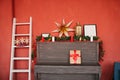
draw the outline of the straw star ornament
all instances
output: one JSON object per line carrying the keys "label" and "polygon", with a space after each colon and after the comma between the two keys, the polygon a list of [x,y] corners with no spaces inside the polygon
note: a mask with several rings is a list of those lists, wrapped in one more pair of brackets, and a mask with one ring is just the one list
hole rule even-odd
{"label": "straw star ornament", "polygon": [[58,29],[51,32],[59,32],[59,37],[63,37],[61,36],[64,35],[68,37],[69,36],[68,32],[70,31],[74,31],[74,29],[69,28],[73,21],[70,21],[70,22],[66,24],[63,18],[62,24],[55,22],[55,24],[56,24]]}

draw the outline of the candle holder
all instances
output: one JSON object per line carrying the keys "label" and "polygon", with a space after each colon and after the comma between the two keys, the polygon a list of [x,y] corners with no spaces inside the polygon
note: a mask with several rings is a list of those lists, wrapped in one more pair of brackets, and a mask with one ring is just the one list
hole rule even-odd
{"label": "candle holder", "polygon": [[82,35],[82,27],[79,22],[78,22],[75,27],[75,35],[78,36]]}

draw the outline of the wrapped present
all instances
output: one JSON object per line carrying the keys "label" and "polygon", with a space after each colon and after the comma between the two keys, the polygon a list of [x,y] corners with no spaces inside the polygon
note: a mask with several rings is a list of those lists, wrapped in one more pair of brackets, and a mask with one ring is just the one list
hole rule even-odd
{"label": "wrapped present", "polygon": [[81,51],[79,50],[70,50],[70,64],[81,64]]}

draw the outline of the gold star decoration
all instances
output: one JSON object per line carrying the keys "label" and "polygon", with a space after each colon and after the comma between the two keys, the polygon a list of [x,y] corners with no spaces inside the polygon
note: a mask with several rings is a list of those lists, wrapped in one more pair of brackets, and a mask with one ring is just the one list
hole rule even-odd
{"label": "gold star decoration", "polygon": [[25,43],[25,39],[22,37],[20,40],[21,44]]}
{"label": "gold star decoration", "polygon": [[68,32],[70,31],[74,31],[74,29],[69,28],[73,21],[70,21],[70,22],[66,24],[63,18],[62,24],[60,24],[56,22],[54,23],[56,24],[58,29],[53,31],[54,32],[59,32],[59,36],[60,38],[63,34],[64,35],[68,37],[69,36]]}
{"label": "gold star decoration", "polygon": [[19,39],[16,39],[15,41],[15,45],[19,45],[20,42]]}

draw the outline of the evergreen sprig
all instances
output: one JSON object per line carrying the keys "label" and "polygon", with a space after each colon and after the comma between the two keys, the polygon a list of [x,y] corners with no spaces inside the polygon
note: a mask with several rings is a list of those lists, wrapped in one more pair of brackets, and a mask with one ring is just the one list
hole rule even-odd
{"label": "evergreen sprig", "polygon": [[42,38],[42,36],[40,35],[38,36],[36,36],[36,40],[37,42],[41,40]]}
{"label": "evergreen sprig", "polygon": [[55,37],[55,40],[58,41],[63,41],[70,40],[71,37],[61,36],[63,37]]}
{"label": "evergreen sprig", "polygon": [[[74,40],[78,41],[82,40],[80,41],[90,41],[90,37],[88,36],[81,36],[83,35],[78,36],[74,35]],[[98,40],[100,38],[96,36],[95,37],[94,35],[93,40]]]}

